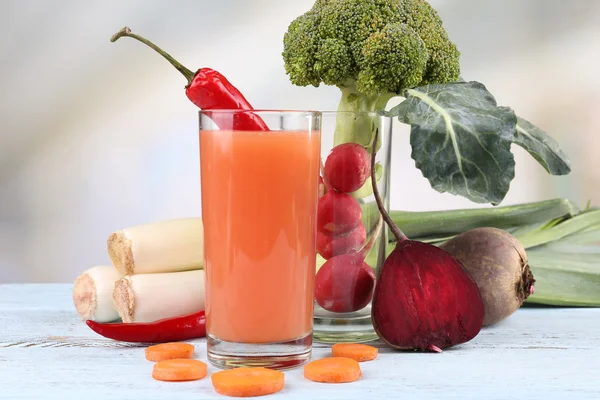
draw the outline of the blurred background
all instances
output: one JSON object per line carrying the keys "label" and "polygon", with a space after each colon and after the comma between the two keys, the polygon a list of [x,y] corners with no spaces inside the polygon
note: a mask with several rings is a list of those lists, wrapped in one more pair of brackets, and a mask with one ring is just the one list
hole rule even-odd
{"label": "blurred background", "polygon": [[[154,52],[128,37],[112,44],[108,38],[125,25],[155,42],[192,70],[207,65],[224,73],[257,108],[335,109],[340,96],[337,87],[293,87],[286,78],[281,57],[282,37],[290,21],[311,7],[313,0],[236,0],[122,0],[88,1],[2,0],[0,8],[0,282],[70,282],[87,267],[109,262],[105,241],[113,230],[163,219],[200,215],[199,169],[197,139],[197,109],[184,96],[185,79]],[[462,74],[465,79],[483,81],[501,105],[508,105],[556,137],[573,161],[573,172],[567,177],[552,177],[520,148],[514,149],[517,160],[516,177],[503,205],[567,196],[583,205],[589,200],[600,204],[600,170],[595,151],[600,150],[600,77],[600,0],[432,0],[445,22],[446,29],[462,53]],[[427,210],[477,206],[461,198],[434,192],[411,161],[407,127],[397,125],[394,132],[391,201],[392,209]]]}

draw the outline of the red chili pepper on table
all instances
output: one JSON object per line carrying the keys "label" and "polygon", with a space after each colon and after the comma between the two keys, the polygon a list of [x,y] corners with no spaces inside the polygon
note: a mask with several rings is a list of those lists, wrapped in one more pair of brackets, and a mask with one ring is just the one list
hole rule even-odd
{"label": "red chili pepper on table", "polygon": [[[185,86],[186,97],[200,109],[207,110],[230,109],[252,110],[253,108],[240,91],[234,86],[219,72],[210,68],[202,68],[194,73],[177,61],[170,55],[148,40],[131,32],[130,28],[124,27],[109,39],[113,42],[124,36],[133,38],[149,46],[161,55],[183,74],[189,83]],[[259,116],[253,113],[241,113],[235,116],[232,126],[223,126],[218,123],[221,129],[252,130],[269,130],[267,126]],[[218,118],[218,112],[214,114]]]}
{"label": "red chili pepper on table", "polygon": [[161,343],[206,337],[206,326],[205,311],[201,311],[194,313],[160,320],[148,323],[100,323],[90,320],[86,320],[86,324],[95,332],[107,338],[119,341],[145,343]]}

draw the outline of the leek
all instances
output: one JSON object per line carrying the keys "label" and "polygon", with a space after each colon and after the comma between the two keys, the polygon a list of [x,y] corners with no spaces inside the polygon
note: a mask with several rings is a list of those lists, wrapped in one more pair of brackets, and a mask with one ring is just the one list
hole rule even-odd
{"label": "leek", "polygon": [[[541,202],[493,208],[423,212],[391,211],[395,223],[403,229],[409,238],[439,245],[465,231],[480,227],[494,227],[507,230],[521,242],[527,251],[529,265],[536,280],[535,293],[527,299],[527,303],[531,303],[560,306],[600,306],[600,210],[586,208],[582,211],[567,199],[554,199]],[[385,253],[389,254],[393,249],[395,243],[389,243]]]}

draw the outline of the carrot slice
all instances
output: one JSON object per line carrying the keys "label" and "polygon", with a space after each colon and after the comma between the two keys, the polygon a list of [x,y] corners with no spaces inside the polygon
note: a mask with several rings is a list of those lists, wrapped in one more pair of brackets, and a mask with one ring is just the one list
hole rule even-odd
{"label": "carrot slice", "polygon": [[166,381],[185,381],[198,380],[207,376],[207,364],[199,360],[185,359],[170,359],[168,360],[163,360],[156,363],[153,368],[152,377],[157,380]]}
{"label": "carrot slice", "polygon": [[378,349],[375,347],[369,345],[353,343],[340,343],[332,345],[332,357],[345,357],[353,359],[359,362],[374,360],[378,354]]}
{"label": "carrot slice", "polygon": [[275,393],[281,390],[284,385],[284,374],[279,371],[262,367],[241,367],[233,369],[225,370],[214,373],[211,376],[213,386],[218,393],[226,396],[239,397],[249,397],[266,395]]}
{"label": "carrot slice", "polygon": [[168,343],[163,343],[147,347],[145,350],[145,355],[147,360],[155,362],[172,359],[187,359],[192,358],[194,351],[194,347],[192,344],[177,342],[172,342]]}
{"label": "carrot slice", "polygon": [[361,376],[361,370],[358,362],[350,358],[342,357],[329,357],[316,360],[310,362],[304,366],[304,376],[308,379],[316,382],[331,383],[343,383],[357,381]]}

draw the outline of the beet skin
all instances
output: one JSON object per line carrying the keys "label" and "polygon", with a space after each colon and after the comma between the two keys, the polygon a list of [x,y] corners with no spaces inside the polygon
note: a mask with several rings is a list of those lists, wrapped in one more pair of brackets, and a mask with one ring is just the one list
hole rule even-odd
{"label": "beet skin", "polygon": [[478,285],[484,304],[485,313],[484,326],[491,325],[509,316],[516,311],[533,291],[533,287],[535,280],[528,265],[527,255],[523,246],[514,236],[503,230],[495,228],[476,228],[458,235],[440,247],[450,253],[460,261]]}

